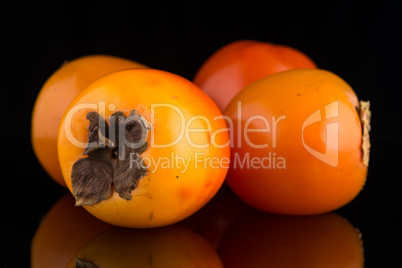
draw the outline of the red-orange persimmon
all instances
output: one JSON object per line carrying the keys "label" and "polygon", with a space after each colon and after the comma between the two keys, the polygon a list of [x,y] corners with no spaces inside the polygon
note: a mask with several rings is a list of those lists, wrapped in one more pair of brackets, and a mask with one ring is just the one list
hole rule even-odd
{"label": "red-orange persimmon", "polygon": [[304,53],[294,48],[288,46],[250,40],[241,40],[225,45],[208,58],[195,75],[193,82],[203,89],[217,104],[219,108],[223,111],[226,107],[232,98],[246,86],[257,80],[274,73],[291,69],[302,68],[316,68],[315,63]]}

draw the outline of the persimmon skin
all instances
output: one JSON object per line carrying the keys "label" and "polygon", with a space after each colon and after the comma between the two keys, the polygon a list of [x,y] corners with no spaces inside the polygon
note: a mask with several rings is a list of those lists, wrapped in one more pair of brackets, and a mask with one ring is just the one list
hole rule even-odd
{"label": "persimmon skin", "polygon": [[107,74],[120,70],[132,68],[148,68],[144,65],[127,59],[106,55],[88,55],[65,63],[56,71],[50,76],[41,89],[35,102],[32,115],[32,122],[31,137],[33,149],[36,156],[42,166],[52,179],[62,186],[66,187],[60,168],[57,157],[57,133],[60,121],[66,109],[75,96],[95,80]]}
{"label": "persimmon skin", "polygon": [[335,213],[330,213],[308,216],[293,216],[277,215],[251,210],[241,215],[229,228],[219,244],[218,253],[221,258],[225,268],[238,268],[242,267],[257,268],[263,267],[304,268],[320,268],[324,267],[331,268],[341,267],[364,268],[364,257],[362,241],[360,232],[355,229],[353,225],[341,216]]}
{"label": "persimmon skin", "polygon": [[[240,198],[253,207],[264,211],[283,214],[307,215],[328,212],[344,206],[358,195],[365,183],[368,168],[363,161],[362,138],[362,124],[357,110],[359,105],[358,99],[350,86],[338,76],[328,71],[315,69],[299,69],[286,71],[269,76],[254,83],[239,93],[232,101],[224,112],[233,122],[232,136],[233,144],[231,151],[231,165],[226,181],[231,188]],[[256,168],[249,168],[238,165],[248,157],[250,159],[260,160],[265,158],[265,162]],[[262,132],[249,132],[245,136],[244,131],[247,121],[257,115],[267,119],[268,127],[259,118],[249,121],[248,129],[266,129]],[[328,154],[335,164],[313,155],[307,148],[308,147],[322,154]],[[305,127],[305,123],[310,116],[318,112],[322,119]],[[337,125],[337,131],[329,133],[327,139],[327,128],[330,123]],[[326,115],[336,112],[336,117],[327,119]],[[266,148],[256,148],[256,145],[266,145]],[[241,115],[237,103],[241,103]]]}
{"label": "persimmon skin", "polygon": [[315,63],[307,55],[300,51],[289,46],[251,40],[240,40],[228,44],[222,47],[209,57],[196,73],[193,82],[207,93],[217,104],[219,108],[223,111],[236,94],[249,84],[271,74],[291,69],[304,68],[317,68]]}
{"label": "persimmon skin", "polygon": [[[72,192],[71,172],[73,164],[79,159],[83,157],[84,148],[75,146],[66,135],[66,131],[70,130],[66,123],[70,110],[82,104],[103,102],[107,108],[102,116],[108,122],[110,115],[117,111],[123,112],[126,116],[134,109],[153,125],[147,140],[149,145],[145,152],[140,154],[148,166],[148,174],[140,179],[131,194],[131,200],[122,199],[114,190],[109,198],[91,206],[84,205],[85,209],[98,218],[111,224],[124,227],[141,228],[158,227],[172,224],[190,216],[202,207],[216,194],[223,182],[228,169],[228,165],[212,169],[208,164],[205,169],[202,164],[195,165],[195,152],[207,157],[214,157],[218,159],[230,159],[230,146],[224,146],[220,148],[211,144],[212,134],[217,130],[223,130],[215,138],[215,142],[220,145],[227,144],[229,140],[224,119],[213,120],[222,115],[216,105],[204,92],[191,82],[177,75],[164,71],[149,69],[138,69],[121,71],[105,76],[92,84],[73,100],[63,117],[59,130],[58,147],[59,159],[64,178],[68,188]],[[155,108],[152,119],[152,104],[170,105],[179,109],[187,122],[195,116],[202,116],[211,122],[211,132],[192,133],[191,142],[198,144],[208,144],[208,148],[194,148],[186,138],[178,139],[182,127],[178,112],[169,108]],[[75,113],[71,122],[71,132],[75,139],[84,143],[87,141],[89,123],[86,119],[86,113],[93,110],[89,108],[83,108]],[[172,154],[180,156],[190,161],[187,170],[182,166],[175,166],[168,168],[156,165],[158,159],[170,159]],[[207,125],[202,122],[194,120],[191,128],[205,129]],[[174,145],[162,148],[152,145],[165,145],[177,141]],[[110,110],[111,105],[114,109]]]}
{"label": "persimmon skin", "polygon": [[31,268],[65,268],[69,261],[74,255],[81,248],[92,239],[111,226],[103,221],[98,220],[81,207],[74,206],[75,201],[70,193],[66,193],[57,201],[43,219],[35,233],[34,237],[31,244]]}

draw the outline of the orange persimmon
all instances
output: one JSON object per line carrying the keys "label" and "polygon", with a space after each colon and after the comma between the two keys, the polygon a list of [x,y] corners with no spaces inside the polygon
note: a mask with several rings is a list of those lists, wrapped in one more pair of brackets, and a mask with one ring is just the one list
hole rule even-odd
{"label": "orange persimmon", "polygon": [[50,76],[41,89],[35,102],[32,115],[32,123],[31,136],[33,149],[36,156],[40,163],[51,178],[64,187],[66,186],[63,178],[61,172],[57,157],[57,147],[56,142],[57,136],[57,132],[62,116],[68,105],[76,95],[91,83],[97,79],[107,74],[120,70],[132,68],[147,68],[144,65],[130,60],[118,57],[105,55],[92,55],[81,57],[65,63],[56,71]]}
{"label": "orange persimmon", "polygon": [[228,132],[221,114],[215,103],[200,89],[191,82],[177,75],[164,71],[149,69],[133,69],[116,72],[105,76],[93,83],[77,96],[68,107],[60,125],[58,137],[58,155],[64,178],[68,188],[76,198],[76,205],[82,205],[91,213],[100,219],[117,226],[143,228],[163,226],[177,222],[193,214],[208,202],[217,193],[225,178],[229,164],[230,150]]}
{"label": "orange persimmon", "polygon": [[231,164],[226,181],[236,194],[253,207],[270,212],[286,214],[315,214],[334,210],[346,204],[356,197],[365,183],[368,168],[370,119],[369,102],[360,102],[351,87],[338,76],[328,71],[316,69],[300,69],[285,71],[271,75],[252,84],[244,89],[233,99],[224,112],[231,120],[230,128],[232,133]]}
{"label": "orange persimmon", "polygon": [[302,68],[316,68],[315,63],[304,53],[294,48],[285,45],[273,44],[266,42],[262,42],[251,40],[240,40],[228,44],[222,47],[209,57],[196,73],[193,81],[211,97],[217,104],[219,108],[223,111],[234,96],[245,87],[255,81],[271,74],[291,69]]}

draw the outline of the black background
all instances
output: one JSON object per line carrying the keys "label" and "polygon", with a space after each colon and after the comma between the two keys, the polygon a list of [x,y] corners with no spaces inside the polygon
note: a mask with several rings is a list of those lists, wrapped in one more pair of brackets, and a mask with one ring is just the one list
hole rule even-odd
{"label": "black background", "polygon": [[99,1],[75,4],[69,1],[55,1],[51,3],[2,1],[0,7],[1,72],[0,89],[2,123],[0,129],[2,145],[1,228],[1,267],[29,267],[30,241],[41,219],[52,205],[66,190],[55,183],[43,170],[33,155],[30,140],[30,118],[35,98],[44,82],[64,61],[90,54],[108,54],[128,58],[152,67],[172,72],[191,80],[205,59],[220,47],[230,42],[242,39],[251,39],[289,45],[307,53],[320,68],[332,71],[340,76],[350,84],[361,99],[371,101],[373,115],[371,136],[372,142],[371,160],[366,186],[355,200],[338,211],[363,233],[366,267],[402,267],[402,234],[400,181],[402,177],[401,167],[401,125],[400,94],[402,27],[400,16],[401,5],[396,1],[329,1],[318,3],[277,1],[251,2],[220,1],[142,2]]}

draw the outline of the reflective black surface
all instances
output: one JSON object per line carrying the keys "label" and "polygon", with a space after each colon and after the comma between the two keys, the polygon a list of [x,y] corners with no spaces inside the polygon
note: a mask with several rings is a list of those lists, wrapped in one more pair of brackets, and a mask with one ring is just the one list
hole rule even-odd
{"label": "reflective black surface", "polygon": [[[51,180],[38,163],[31,149],[30,136],[30,120],[33,103],[43,83],[63,61],[89,54],[102,53],[125,57],[159,69],[166,70],[191,79],[204,60],[218,48],[232,41],[243,39],[252,39],[290,45],[308,54],[320,68],[329,70],[339,75],[351,85],[361,99],[371,100],[373,117],[371,134],[372,144],[371,158],[367,182],[362,192],[349,204],[334,213],[346,219],[350,225],[359,230],[362,236],[365,267],[400,267],[402,263],[401,243],[402,233],[400,181],[402,177],[401,166],[401,140],[400,81],[401,43],[399,39],[401,24],[399,13],[400,7],[391,1],[337,1],[316,6],[302,1],[296,4],[271,2],[266,6],[251,2],[237,4],[232,1],[207,3],[196,2],[168,3],[134,3],[128,4],[106,1],[90,5],[55,2],[50,5],[9,1],[1,3],[1,31],[3,50],[1,62],[1,113],[2,169],[1,242],[1,267],[29,267],[31,262],[31,242],[41,222],[58,200],[67,194],[66,190]],[[221,236],[205,227],[211,224],[202,225],[191,223],[190,219],[178,226],[201,236],[215,251],[218,257],[227,261],[228,246],[219,245]],[[228,210],[225,206],[216,209]],[[269,249],[259,249],[265,252]]]}

